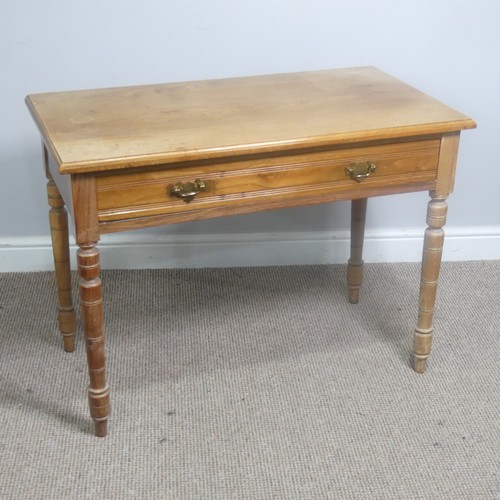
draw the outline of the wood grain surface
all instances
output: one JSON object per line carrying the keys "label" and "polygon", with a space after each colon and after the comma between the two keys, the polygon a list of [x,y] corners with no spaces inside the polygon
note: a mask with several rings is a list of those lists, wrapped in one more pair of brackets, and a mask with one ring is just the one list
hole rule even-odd
{"label": "wood grain surface", "polygon": [[79,173],[173,162],[222,157],[353,142],[451,132],[476,126],[474,121],[374,67],[356,68],[216,80],[28,95],[26,102],[41,132],[44,141],[56,159],[61,173]]}

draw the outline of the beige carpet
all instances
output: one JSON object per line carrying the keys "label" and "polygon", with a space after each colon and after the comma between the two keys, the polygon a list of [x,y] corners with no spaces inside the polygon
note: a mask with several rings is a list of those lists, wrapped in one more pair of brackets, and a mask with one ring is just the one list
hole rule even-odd
{"label": "beige carpet", "polygon": [[345,299],[343,266],[186,270],[104,271],[106,305],[108,369],[113,409],[108,438],[93,438],[86,400],[86,363],[80,335],[75,354],[64,353],[57,331],[53,277],[50,273],[2,274],[0,282],[0,499],[333,499],[500,499],[500,262],[444,263],[435,320],[436,335],[428,371],[423,377],[410,369],[411,335],[415,322],[419,267],[413,264],[367,265],[361,302],[353,307]]}

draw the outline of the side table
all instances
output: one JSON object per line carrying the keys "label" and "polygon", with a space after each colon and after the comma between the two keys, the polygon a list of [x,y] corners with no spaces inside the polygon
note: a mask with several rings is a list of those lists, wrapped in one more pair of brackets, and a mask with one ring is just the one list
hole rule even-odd
{"label": "side table", "polygon": [[73,351],[76,326],[71,294],[67,207],[73,219],[76,235],[81,307],[90,379],[89,394],[90,410],[98,436],[106,436],[109,411],[109,390],[105,377],[103,314],[98,243],[101,234],[251,212],[352,199],[351,252],[347,272],[349,302],[357,303],[363,275],[362,249],[368,197],[426,190],[430,192],[424,241],[418,318],[413,343],[414,369],[421,374],[425,369],[432,342],[432,320],[443,245],[448,196],[453,188],[460,131],[475,127],[474,121],[373,67],[344,69],[193,82],[29,95],[25,100],[41,134],[50,208],[50,222],[59,301],[59,323],[66,351]]}

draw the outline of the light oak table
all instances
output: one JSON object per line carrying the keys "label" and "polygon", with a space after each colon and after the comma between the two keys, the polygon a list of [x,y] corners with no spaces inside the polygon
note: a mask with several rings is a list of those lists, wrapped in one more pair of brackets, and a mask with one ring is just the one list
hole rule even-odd
{"label": "light oak table", "polygon": [[98,244],[101,234],[251,212],[352,199],[351,254],[347,268],[349,302],[357,303],[363,272],[362,253],[367,197],[430,190],[425,232],[418,317],[413,346],[414,370],[424,373],[431,346],[433,313],[442,251],[448,196],[453,188],[460,130],[476,127],[474,121],[373,67],[203,81],[30,95],[25,99],[42,137],[50,210],[50,220],[59,302],[59,323],[66,351],[73,351],[76,326],[71,295],[67,207],[72,215],[76,234],[81,310],[90,378],[89,394],[90,410],[98,437],[106,435],[109,410],[109,390],[105,378],[103,305]]}

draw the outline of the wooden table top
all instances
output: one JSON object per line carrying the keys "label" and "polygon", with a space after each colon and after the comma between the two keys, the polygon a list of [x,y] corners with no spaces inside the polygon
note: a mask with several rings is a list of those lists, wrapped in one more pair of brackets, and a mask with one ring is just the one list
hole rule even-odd
{"label": "wooden table top", "polygon": [[45,141],[58,163],[61,173],[79,173],[220,157],[340,144],[352,142],[445,133],[475,127],[473,120],[379,70],[373,67],[356,68],[226,79],[28,95],[26,101]]}

